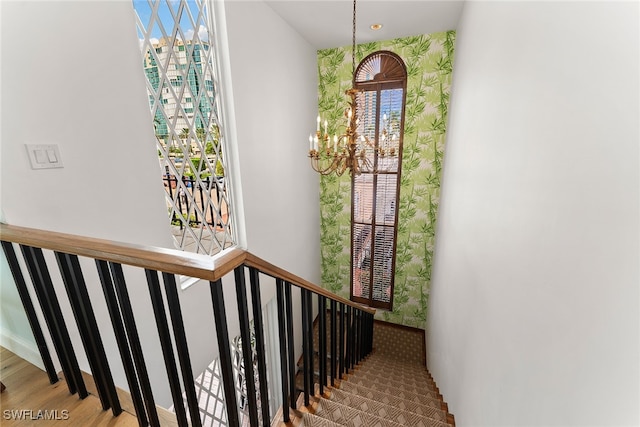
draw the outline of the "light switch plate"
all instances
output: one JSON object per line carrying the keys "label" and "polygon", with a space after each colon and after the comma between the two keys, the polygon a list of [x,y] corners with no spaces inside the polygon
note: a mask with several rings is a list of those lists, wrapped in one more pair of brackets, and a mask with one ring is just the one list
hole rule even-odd
{"label": "light switch plate", "polygon": [[58,145],[54,144],[25,144],[29,157],[32,169],[62,168],[64,167],[61,158]]}

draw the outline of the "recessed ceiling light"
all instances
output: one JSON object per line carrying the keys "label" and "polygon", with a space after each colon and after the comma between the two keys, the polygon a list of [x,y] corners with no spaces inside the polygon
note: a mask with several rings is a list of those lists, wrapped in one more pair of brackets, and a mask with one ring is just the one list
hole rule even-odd
{"label": "recessed ceiling light", "polygon": [[384,26],[381,24],[378,23],[370,25],[370,28],[375,31],[379,30]]}

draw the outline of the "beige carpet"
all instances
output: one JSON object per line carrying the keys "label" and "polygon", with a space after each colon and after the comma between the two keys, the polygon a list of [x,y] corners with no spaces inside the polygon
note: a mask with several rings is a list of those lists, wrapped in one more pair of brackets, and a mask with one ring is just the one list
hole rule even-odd
{"label": "beige carpet", "polygon": [[300,426],[324,427],[341,426],[366,427],[395,427],[399,426],[432,427],[445,427],[454,425],[453,416],[448,413],[446,404],[424,364],[424,335],[422,331],[399,327],[381,322],[374,322],[374,351],[340,382],[335,388],[327,387],[322,397],[317,393],[309,407],[299,406],[303,413]]}

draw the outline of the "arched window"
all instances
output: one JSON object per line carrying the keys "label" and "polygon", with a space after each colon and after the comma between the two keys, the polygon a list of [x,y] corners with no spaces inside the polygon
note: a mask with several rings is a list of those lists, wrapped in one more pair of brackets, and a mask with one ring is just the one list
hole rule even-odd
{"label": "arched window", "polygon": [[358,133],[365,136],[371,143],[366,153],[372,168],[352,177],[351,288],[351,300],[371,306],[391,311],[393,302],[398,209],[407,74],[405,65],[401,58],[392,52],[380,51],[367,56],[359,65],[355,73],[355,88],[359,90],[357,97]]}

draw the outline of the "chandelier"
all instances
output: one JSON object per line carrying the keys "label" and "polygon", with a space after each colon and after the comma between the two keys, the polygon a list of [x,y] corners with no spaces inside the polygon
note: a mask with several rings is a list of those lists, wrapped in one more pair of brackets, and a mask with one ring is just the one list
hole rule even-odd
{"label": "chandelier", "polygon": [[[343,119],[347,119],[344,133],[339,135],[335,134],[332,139],[327,131],[329,122],[324,121],[323,132],[321,130],[321,118],[318,114],[315,134],[310,134],[309,139],[309,156],[312,168],[322,175],[334,174],[340,177],[347,169],[351,176],[358,175],[364,171],[376,173],[372,160],[372,156],[368,156],[366,152],[376,152],[378,156],[395,156],[396,152],[394,148],[388,149],[377,147],[367,136],[358,134],[359,120],[357,116],[357,95],[360,90],[355,88],[356,11],[356,0],[353,0],[352,36],[352,87],[345,92],[348,97],[348,107],[345,111]],[[381,136],[384,140],[387,132],[383,129]],[[336,128],[342,127],[339,124]]]}

